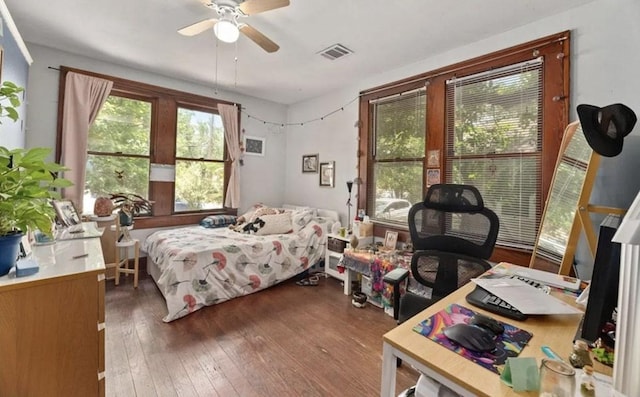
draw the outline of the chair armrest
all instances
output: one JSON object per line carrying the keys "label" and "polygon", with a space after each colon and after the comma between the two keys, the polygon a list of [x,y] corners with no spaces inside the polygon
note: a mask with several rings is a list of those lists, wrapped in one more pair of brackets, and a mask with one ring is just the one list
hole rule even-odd
{"label": "chair armrest", "polygon": [[384,275],[383,280],[384,282],[395,286],[403,281],[408,277],[409,273],[409,269],[397,268],[389,272]]}
{"label": "chair armrest", "polygon": [[400,283],[407,279],[409,273],[408,269],[401,268],[397,268],[385,274],[383,278],[383,282],[393,285],[393,307],[394,311],[393,316],[395,320],[398,320],[400,301]]}

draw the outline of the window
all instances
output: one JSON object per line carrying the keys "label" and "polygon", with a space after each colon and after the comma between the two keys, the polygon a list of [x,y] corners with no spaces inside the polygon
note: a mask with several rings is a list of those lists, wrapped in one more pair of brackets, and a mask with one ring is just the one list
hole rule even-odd
{"label": "window", "polygon": [[531,247],[535,244],[538,209],[540,203],[542,130],[542,58],[496,70],[472,75],[462,79],[453,79],[447,82],[446,108],[447,112],[446,141],[446,183],[472,184],[481,192],[486,206],[495,211],[500,220],[498,245]]}
{"label": "window", "polygon": [[481,192],[488,206],[498,214],[501,224],[497,248],[492,259],[526,263],[535,240],[544,201],[547,196],[563,131],[568,123],[569,71],[569,32],[567,31],[361,92],[359,175],[365,183],[361,189],[358,206],[363,207],[376,223],[376,235],[382,236],[388,228],[399,230],[408,239],[406,216],[409,208],[388,208],[405,200],[411,204],[422,200],[429,185],[437,182],[467,183],[476,186]]}
{"label": "window", "polygon": [[216,113],[179,107],[176,152],[176,171],[174,212],[221,208],[224,200],[224,167],[225,163],[224,148],[224,131],[221,117]]}
{"label": "window", "polygon": [[152,104],[147,101],[111,95],[104,104],[94,123],[89,130],[88,137],[88,154],[83,208],[89,210],[93,209],[94,201],[98,197],[121,192],[134,193],[144,197],[148,197],[149,184],[150,140]]}
{"label": "window", "polygon": [[[230,174],[230,161],[227,155],[223,124],[217,109],[218,104],[225,102],[210,98],[142,83],[65,67],[61,67],[61,85],[68,71],[107,79],[114,82],[110,95],[89,131],[84,208],[90,212],[96,197],[120,192],[137,194],[154,202],[152,212],[136,220],[136,228],[147,228],[197,223],[204,215],[222,213],[235,213],[235,209],[224,208],[224,197]],[[149,179],[150,169],[154,164],[175,166],[175,181],[153,181]],[[61,146],[61,123],[58,125],[58,154]],[[64,103],[64,88],[60,92],[60,103]]]}
{"label": "window", "polygon": [[370,101],[373,130],[371,136],[373,183],[369,190],[376,193],[370,195],[368,207],[373,209],[373,220],[395,223],[406,223],[409,209],[412,203],[421,200],[423,196],[422,188],[424,152],[426,137],[425,129],[426,111],[426,101],[425,89]]}

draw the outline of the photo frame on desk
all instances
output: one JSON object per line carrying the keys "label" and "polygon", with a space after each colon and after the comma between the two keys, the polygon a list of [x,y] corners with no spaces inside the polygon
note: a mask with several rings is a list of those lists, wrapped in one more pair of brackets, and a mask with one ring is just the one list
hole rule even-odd
{"label": "photo frame on desk", "polygon": [[384,244],[384,248],[388,250],[395,250],[396,248],[397,241],[398,237],[398,232],[392,231],[386,231],[385,236]]}
{"label": "photo frame on desk", "polygon": [[30,232],[26,234],[21,238],[20,247],[20,252],[19,256],[23,258],[30,256],[32,252],[31,241],[31,232]]}
{"label": "photo frame on desk", "polygon": [[56,223],[61,226],[66,227],[77,225],[82,223],[77,211],[72,201],[70,200],[55,200],[51,203],[56,212]]}

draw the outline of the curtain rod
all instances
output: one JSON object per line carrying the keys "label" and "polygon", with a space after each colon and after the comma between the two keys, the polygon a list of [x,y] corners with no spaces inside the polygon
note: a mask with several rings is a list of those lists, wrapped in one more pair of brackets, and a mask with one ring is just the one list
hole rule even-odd
{"label": "curtain rod", "polygon": [[46,68],[58,71],[62,71],[61,70],[60,68],[56,68],[51,66],[49,66]]}

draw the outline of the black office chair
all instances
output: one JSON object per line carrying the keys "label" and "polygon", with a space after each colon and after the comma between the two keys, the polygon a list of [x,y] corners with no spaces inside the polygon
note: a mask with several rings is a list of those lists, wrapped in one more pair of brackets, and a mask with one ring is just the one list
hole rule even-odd
{"label": "black office chair", "polygon": [[[397,302],[398,294],[394,294],[394,310],[399,324],[403,322],[449,294],[489,269],[491,265],[487,261],[493,252],[499,229],[499,219],[493,211],[485,207],[482,197],[474,186],[455,184],[437,184],[430,187],[423,202],[414,204],[409,211],[408,220],[411,239],[414,250],[411,262],[411,274],[416,281],[432,289],[430,298],[407,291]],[[402,281],[402,277],[390,281],[396,287]]]}

